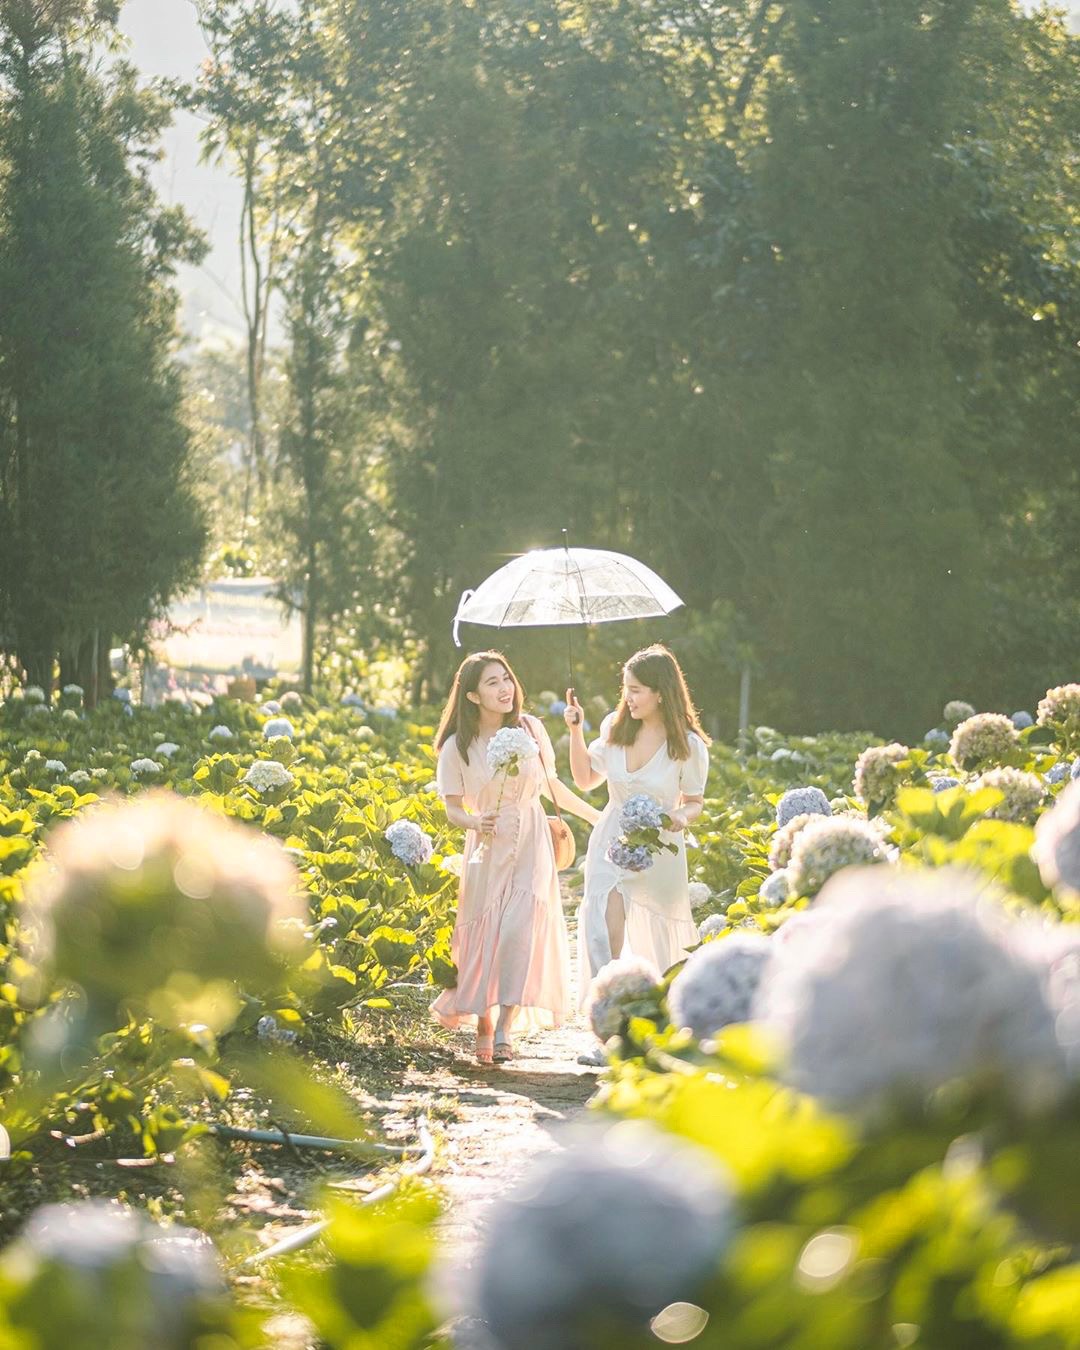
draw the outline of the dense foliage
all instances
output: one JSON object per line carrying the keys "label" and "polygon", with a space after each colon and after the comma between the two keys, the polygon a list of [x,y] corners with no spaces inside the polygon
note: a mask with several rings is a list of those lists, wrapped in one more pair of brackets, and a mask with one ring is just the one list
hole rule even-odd
{"label": "dense foliage", "polygon": [[[789,726],[869,726],[910,737],[960,680],[986,705],[1029,703],[1076,658],[1077,227],[1074,154],[1080,114],[1077,44],[1057,17],[996,0],[891,5],[881,15],[859,3],[609,5],[598,3],[444,5],[423,0],[348,7],[306,0],[291,14],[268,5],[209,0],[200,7],[214,58],[191,96],[211,119],[210,142],[235,166],[253,164],[252,215],[289,323],[287,430],[278,453],[267,427],[263,449],[282,471],[265,504],[260,556],[304,591],[323,650],[336,628],[419,643],[418,689],[441,694],[450,672],[449,617],[459,595],[514,551],[561,541],[625,548],[652,563],[687,600],[688,613],[668,629],[704,703],[730,726],[740,666],[754,666],[757,719]],[[593,633],[585,669],[594,689],[637,635]],[[513,633],[506,639],[531,678],[550,653]],[[334,392],[351,389],[351,418]]]}
{"label": "dense foliage", "polygon": [[175,296],[170,283],[177,264],[201,258],[203,243],[181,208],[162,206],[151,187],[150,170],[173,109],[161,94],[143,87],[133,66],[101,69],[94,50],[111,26],[110,6],[49,5],[11,0],[0,8],[0,640],[33,681],[50,687],[57,659],[65,682],[78,679],[92,698],[108,678],[108,653],[117,641],[137,641],[152,616],[197,575],[206,527],[195,480],[193,433],[183,410],[184,393],[175,353]]}
{"label": "dense foliage", "polygon": [[[591,1127],[496,1205],[462,1309],[487,1323],[497,1345],[605,1350],[668,1341],[742,1347],[954,1345],[1065,1348],[1075,1344],[1077,1197],[1068,1160],[1077,1147],[1076,956],[1080,944],[1080,685],[1048,690],[1035,715],[999,720],[956,702],[917,748],[846,736],[786,737],[762,725],[744,756],[717,746],[691,871],[703,944],[664,978],[636,962],[612,964],[598,981],[591,1014],[610,1058]],[[447,950],[457,856],[431,795],[431,725],[347,702],[331,708],[298,698],[143,710],[116,698],[89,714],[73,686],[51,704],[34,688],[3,704],[0,829],[4,930],[0,1099],[17,1166],[45,1145],[52,1124],[69,1136],[94,1131],[151,1156],[191,1150],[231,1092],[222,1050],[265,1085],[289,1082],[290,1045],[390,1006],[402,987],[453,981]],[[8,1323],[50,1346],[89,1318],[110,1350],[124,1326],[168,1327],[178,1348],[213,1329],[224,1346],[266,1343],[258,1315],[238,1310],[204,1237],[93,1206],[71,1212],[38,1211],[0,1261]],[[318,1263],[282,1267],[282,1290],[330,1345],[449,1346],[436,1240],[437,1199],[423,1184],[407,1182],[396,1197],[368,1209],[328,1196],[329,1227]],[[119,1282],[125,1299],[107,1308],[88,1268]],[[161,1251],[162,1278],[143,1287],[146,1244]]]}

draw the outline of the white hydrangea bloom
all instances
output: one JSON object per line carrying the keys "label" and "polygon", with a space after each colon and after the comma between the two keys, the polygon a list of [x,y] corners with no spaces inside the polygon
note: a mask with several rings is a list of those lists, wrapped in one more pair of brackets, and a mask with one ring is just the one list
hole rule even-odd
{"label": "white hydrangea bloom", "polygon": [[62,711],[61,716],[62,720],[72,723],[77,723],[81,720],[79,714],[74,708],[67,708]]}
{"label": "white hydrangea bloom", "polygon": [[950,746],[950,756],[959,769],[968,770],[985,763],[998,763],[1015,751],[1020,745],[1019,736],[1010,719],[1001,714],[983,713],[969,718],[958,725],[954,731]]}
{"label": "white hydrangea bloom", "polygon": [[811,823],[802,830],[795,840],[788,869],[791,894],[811,897],[817,894],[827,880],[842,868],[887,862],[887,855],[880,831],[867,822],[851,818],[837,818],[830,820]]}
{"label": "white hydrangea bloom", "polygon": [[1011,942],[1005,912],[985,898],[984,885],[971,874],[952,869],[896,871],[877,868],[847,873],[831,882],[816,904],[814,922],[800,929],[796,939],[779,946],[767,972],[755,1011],[786,1048],[786,1081],[843,1109],[870,1110],[897,1096],[924,1096],[955,1077],[999,1071],[1018,1102],[1036,1105],[1064,1085],[1065,1062],[1044,988],[1045,969]]}
{"label": "white hydrangea bloom", "polygon": [[636,1341],[647,1334],[650,1320],[673,1301],[690,1299],[720,1261],[733,1230],[733,1204],[730,1186],[711,1155],[642,1121],[621,1121],[613,1126],[593,1128],[563,1151],[542,1156],[514,1189],[495,1201],[472,1272],[468,1311],[482,1321],[497,1346],[526,1350],[567,1350],[587,1344],[587,1328],[602,1308],[612,1346],[620,1343],[620,1327]]}
{"label": "white hydrangea bloom", "polygon": [[853,781],[853,789],[856,797],[866,805],[888,802],[892,797],[900,781],[900,775],[897,766],[911,755],[909,748],[899,743],[892,743],[887,745],[869,747],[861,753],[856,763]]}
{"label": "white hydrangea bloom", "polygon": [[84,695],[84,689],[79,685],[74,683],[70,683],[63,686],[62,693],[70,697],[82,698]]}
{"label": "white hydrangea bloom", "polygon": [[72,772],[69,776],[69,781],[73,786],[80,787],[86,787],[93,781],[90,774],[85,770],[80,769]]}
{"label": "white hydrangea bloom", "polygon": [[54,777],[63,776],[67,774],[67,768],[64,762],[58,759],[47,759],[45,762],[45,771]]}
{"label": "white hydrangea bloom", "polygon": [[130,769],[137,777],[157,777],[162,771],[161,766],[151,758],[138,758],[130,762]]}
{"label": "white hydrangea bloom", "polygon": [[27,716],[43,718],[48,718],[51,710],[47,704],[43,703],[33,703],[27,710]]}
{"label": "white hydrangea bloom", "polygon": [[954,728],[962,722],[976,715],[976,709],[968,702],[960,700],[954,700],[946,703],[943,712],[943,717],[946,724],[949,728]]}
{"label": "white hydrangea bloom", "polygon": [[724,914],[713,914],[706,917],[698,926],[699,937],[703,941],[716,935],[727,927],[728,921]]}
{"label": "white hydrangea bloom", "polygon": [[441,870],[446,873],[457,877],[461,877],[463,869],[463,855],[459,854],[451,854],[443,858],[441,866]]}
{"label": "white hydrangea bloom", "polygon": [[640,957],[630,956],[611,961],[599,970],[589,988],[587,1006],[593,1031],[602,1042],[619,1033],[626,1015],[626,1005],[647,997],[656,990],[660,982],[660,974],[652,962]]}
{"label": "white hydrangea bloom", "polygon": [[502,771],[513,773],[520,762],[538,756],[539,750],[536,740],[522,727],[503,727],[494,734],[488,743],[486,753],[488,767],[495,773]]}
{"label": "white hydrangea bloom", "polygon": [[414,822],[402,819],[391,824],[383,834],[394,855],[407,866],[417,866],[427,863],[433,854],[433,844],[431,838]]}
{"label": "white hydrangea bloom", "polygon": [[789,864],[794,841],[799,832],[808,825],[822,819],[823,815],[806,813],[796,816],[790,819],[774,833],[770,842],[769,865],[773,871],[781,870]]}
{"label": "white hydrangea bloom", "polygon": [[692,909],[696,909],[708,903],[712,897],[712,892],[707,883],[700,881],[691,881],[688,887],[688,895],[690,903]]}
{"label": "white hydrangea bloom", "polygon": [[300,712],[303,708],[303,700],[299,692],[292,690],[288,690],[282,696],[280,702],[282,709],[287,712]]}
{"label": "white hydrangea bloom", "polygon": [[1080,733],[1080,683],[1070,683],[1049,689],[1039,704],[1037,712],[1037,725],[1049,727],[1068,736]]}
{"label": "white hydrangea bloom", "polygon": [[170,759],[177,753],[180,748],[178,744],[166,741],[159,744],[155,749],[155,754]]}
{"label": "white hydrangea bloom", "polygon": [[23,758],[23,765],[30,769],[35,769],[39,766],[43,759],[41,752],[35,749],[28,749]]}
{"label": "white hydrangea bloom", "polygon": [[777,907],[783,904],[790,894],[791,886],[791,875],[785,867],[773,871],[763,882],[759,891],[759,897],[763,902],[771,907]]}
{"label": "white hydrangea bloom", "polygon": [[799,815],[815,815],[828,816],[832,813],[829,800],[820,788],[813,786],[791,788],[783,793],[776,805],[776,824],[780,829]]}
{"label": "white hydrangea bloom", "polygon": [[220,724],[211,729],[208,735],[208,739],[215,741],[225,742],[234,739],[234,734],[228,726]]}
{"label": "white hydrangea bloom", "polygon": [[995,788],[1004,794],[1004,800],[986,813],[989,818],[1022,823],[1033,822],[1042,802],[1044,791],[1042,782],[1037,775],[1010,766],[988,771],[973,781],[972,789]]}
{"label": "white hydrangea bloom", "polygon": [[711,1037],[728,1024],[750,1020],[754,1000],[770,951],[770,940],[760,933],[738,932],[726,938],[709,943],[693,952],[672,982],[668,992],[668,1006],[672,1022],[675,1026],[687,1028],[699,1039]]}
{"label": "white hydrangea bloom", "polygon": [[259,759],[253,762],[246,771],[241,781],[260,793],[289,788],[294,780],[292,775],[279,761]]}
{"label": "white hydrangea bloom", "polygon": [[47,701],[43,687],[32,685],[26,687],[23,693],[23,697],[27,703],[41,704]]}
{"label": "white hydrangea bloom", "polygon": [[1052,809],[1041,816],[1036,825],[1036,837],[1032,852],[1044,883],[1054,891],[1064,891],[1080,897],[1080,782],[1073,782],[1060,793]]}
{"label": "white hydrangea bloom", "polygon": [[294,729],[289,719],[284,717],[272,717],[263,724],[263,737],[268,740],[280,737],[292,740],[294,736]]}

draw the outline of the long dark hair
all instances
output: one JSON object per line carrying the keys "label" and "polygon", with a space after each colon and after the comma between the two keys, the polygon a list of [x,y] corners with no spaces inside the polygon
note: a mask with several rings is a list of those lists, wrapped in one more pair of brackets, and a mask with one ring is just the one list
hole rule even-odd
{"label": "long dark hair", "polygon": [[469,747],[479,734],[479,706],[466,696],[476,692],[485,668],[492,664],[501,664],[514,681],[515,693],[512,710],[503,717],[503,726],[519,726],[525,696],[523,686],[503,654],[496,651],[483,651],[471,654],[464,659],[457,670],[436,734],[436,750],[440,749],[453,735],[463,762],[467,763]]}
{"label": "long dark hair", "polygon": [[[629,673],[641,684],[655,691],[661,698],[661,711],[666,731],[668,750],[673,759],[684,761],[690,757],[689,733],[694,732],[709,746],[711,740],[700,725],[698,714],[693,704],[685,677],[674,654],[662,644],[654,644],[635,653],[624,665],[624,676]],[[610,743],[624,746],[633,745],[641,725],[631,715],[623,692],[609,734]]]}

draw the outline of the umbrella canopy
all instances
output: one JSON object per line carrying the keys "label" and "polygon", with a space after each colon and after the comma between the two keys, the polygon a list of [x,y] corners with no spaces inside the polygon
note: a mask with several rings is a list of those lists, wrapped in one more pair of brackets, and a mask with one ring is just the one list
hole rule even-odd
{"label": "umbrella canopy", "polygon": [[565,547],[527,552],[496,571],[476,589],[463,593],[454,622],[454,640],[459,647],[458,626],[464,622],[496,627],[580,625],[663,616],[684,604],[678,595],[651,569],[627,555],[604,550]]}

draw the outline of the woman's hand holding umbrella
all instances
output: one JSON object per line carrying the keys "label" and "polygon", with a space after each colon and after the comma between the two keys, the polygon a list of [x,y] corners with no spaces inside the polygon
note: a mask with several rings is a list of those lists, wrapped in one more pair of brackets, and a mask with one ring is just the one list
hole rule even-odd
{"label": "woman's hand holding umbrella", "polygon": [[584,710],[577,698],[574,688],[567,688],[566,693],[566,707],[563,714],[565,723],[572,731],[576,728],[583,729],[584,719]]}

